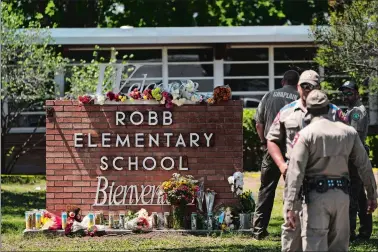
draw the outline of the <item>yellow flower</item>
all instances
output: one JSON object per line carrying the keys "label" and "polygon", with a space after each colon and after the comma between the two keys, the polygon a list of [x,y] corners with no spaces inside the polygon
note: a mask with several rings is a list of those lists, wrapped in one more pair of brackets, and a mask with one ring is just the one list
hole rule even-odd
{"label": "yellow flower", "polygon": [[134,99],[132,98],[130,98],[130,101],[134,101]]}
{"label": "yellow flower", "polygon": [[146,100],[147,100],[147,96],[143,96],[143,99]]}
{"label": "yellow flower", "polygon": [[127,96],[123,96],[121,100],[121,102],[125,102],[127,98],[125,97]]}

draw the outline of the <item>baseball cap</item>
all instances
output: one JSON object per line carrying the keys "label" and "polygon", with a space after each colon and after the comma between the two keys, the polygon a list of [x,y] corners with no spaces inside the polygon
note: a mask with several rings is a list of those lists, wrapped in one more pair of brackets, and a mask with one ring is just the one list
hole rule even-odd
{"label": "baseball cap", "polygon": [[327,96],[323,91],[319,90],[312,90],[307,97],[306,102],[306,107],[309,109],[313,109],[322,108],[328,105],[329,103],[328,97]]}
{"label": "baseball cap", "polygon": [[320,84],[320,78],[318,73],[312,70],[305,70],[300,76],[298,84],[307,83],[311,84],[315,86],[321,85]]}
{"label": "baseball cap", "polygon": [[358,91],[358,85],[353,81],[348,81],[344,83],[339,89],[339,91],[343,91],[345,89],[352,89]]}

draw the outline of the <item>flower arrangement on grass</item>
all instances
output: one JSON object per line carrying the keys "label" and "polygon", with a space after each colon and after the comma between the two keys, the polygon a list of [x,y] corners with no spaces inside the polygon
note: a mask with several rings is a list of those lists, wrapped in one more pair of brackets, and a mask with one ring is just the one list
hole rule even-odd
{"label": "flower arrangement on grass", "polygon": [[198,180],[196,180],[190,175],[184,176],[174,172],[171,179],[163,182],[160,187],[164,199],[168,201],[173,207],[173,227],[177,229],[184,228],[184,224],[186,212],[187,204],[192,203],[195,199],[199,188],[198,184]]}

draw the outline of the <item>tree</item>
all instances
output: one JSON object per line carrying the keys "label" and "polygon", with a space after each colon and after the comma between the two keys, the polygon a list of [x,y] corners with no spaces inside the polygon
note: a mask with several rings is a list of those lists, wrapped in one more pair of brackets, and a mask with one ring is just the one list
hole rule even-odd
{"label": "tree", "polygon": [[51,39],[47,29],[42,29],[39,23],[34,21],[28,23],[27,31],[23,25],[26,22],[21,12],[17,10],[13,4],[5,3],[4,0],[1,4],[2,25],[1,30],[1,43],[2,47],[1,56],[1,109],[1,138],[2,146],[1,151],[2,159],[1,168],[3,173],[10,173],[19,158],[39,143],[45,139],[45,135],[36,140],[36,131],[38,126],[43,126],[45,116],[40,116],[34,131],[25,141],[21,146],[14,146],[7,150],[3,147],[9,135],[10,130],[22,116],[22,112],[36,110],[43,108],[45,100],[50,99],[54,99],[57,93],[54,77],[57,70],[64,66],[66,60],[57,53],[54,47],[50,46]]}
{"label": "tree", "polygon": [[326,75],[343,74],[355,79],[360,83],[368,77],[370,77],[369,84],[369,91],[373,92],[377,90],[378,84],[377,74],[378,68],[378,25],[377,21],[378,15],[378,1],[358,0],[360,1],[350,1],[347,3],[335,3],[331,7],[330,15],[327,22],[320,22],[316,19],[312,28],[312,33],[316,43],[319,47],[315,61],[327,69]]}
{"label": "tree", "polygon": [[315,14],[318,18],[323,18],[323,13],[327,11],[327,0],[311,0],[295,1],[273,0],[154,0],[130,0],[126,1],[116,0],[82,0],[78,1],[66,0],[46,0],[30,1],[8,0],[15,2],[27,18],[40,17],[41,23],[45,26],[51,26],[55,24],[59,27],[118,27],[126,25],[137,27],[165,27],[202,26],[230,26],[257,25],[310,24]]}

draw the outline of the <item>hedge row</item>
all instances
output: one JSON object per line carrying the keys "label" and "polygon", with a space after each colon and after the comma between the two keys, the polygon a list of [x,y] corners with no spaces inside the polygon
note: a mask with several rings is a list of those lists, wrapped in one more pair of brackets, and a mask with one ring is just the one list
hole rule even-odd
{"label": "hedge row", "polygon": [[[260,150],[261,146],[260,142],[253,119],[255,113],[255,109],[244,109],[243,114],[244,145],[243,146],[244,170],[247,171],[259,171],[261,164],[263,152]],[[370,147],[370,151],[369,156],[372,163],[373,167],[378,167],[378,135],[373,136],[367,136],[367,143]]]}

